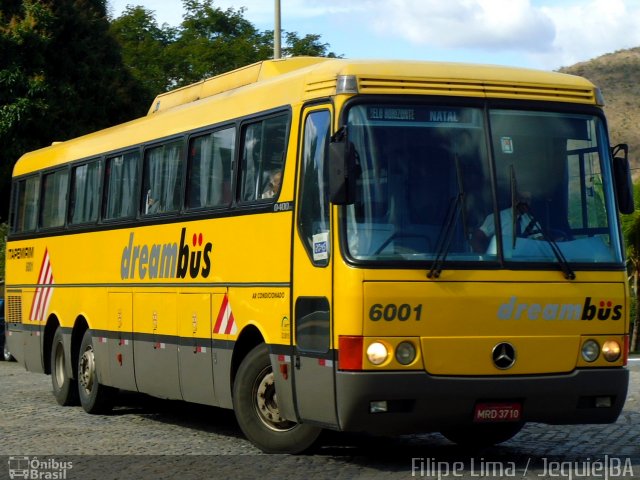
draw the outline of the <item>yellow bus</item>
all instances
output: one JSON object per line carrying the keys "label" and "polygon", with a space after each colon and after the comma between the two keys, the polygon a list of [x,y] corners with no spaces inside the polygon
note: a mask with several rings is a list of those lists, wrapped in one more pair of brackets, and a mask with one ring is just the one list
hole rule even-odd
{"label": "yellow bus", "polygon": [[586,79],[555,73],[510,68],[441,63],[304,58],[260,62],[156,97],[146,117],[23,155],[14,168],[7,255],[6,304],[9,349],[28,370],[50,374],[56,400],[63,406],[79,402],[88,413],[102,413],[113,407],[118,389],[233,409],[244,434],[264,452],[301,452],[313,445],[322,429],[392,434],[440,431],[453,442],[495,444],[513,437],[527,422],[562,424],[615,422],[624,404],[628,382],[629,301],[618,213],[633,210],[626,146],[610,147],[600,91]]}

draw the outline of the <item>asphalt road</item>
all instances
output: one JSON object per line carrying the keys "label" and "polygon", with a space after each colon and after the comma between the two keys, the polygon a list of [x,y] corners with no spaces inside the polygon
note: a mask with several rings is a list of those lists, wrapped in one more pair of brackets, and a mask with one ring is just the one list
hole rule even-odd
{"label": "asphalt road", "polygon": [[453,445],[438,434],[415,435],[392,438],[347,434],[327,433],[314,453],[296,456],[263,454],[244,439],[231,411],[172,401],[163,401],[136,394],[121,394],[118,406],[110,416],[87,415],[80,407],[59,407],[50,392],[50,377],[27,372],[17,363],[0,362],[0,479],[13,478],[96,479],[284,479],[471,478],[596,478],[601,479],[640,478],[640,358],[630,361],[631,385],[625,408],[617,423],[610,425],[567,426],[527,425],[519,435],[500,446],[472,451]]}

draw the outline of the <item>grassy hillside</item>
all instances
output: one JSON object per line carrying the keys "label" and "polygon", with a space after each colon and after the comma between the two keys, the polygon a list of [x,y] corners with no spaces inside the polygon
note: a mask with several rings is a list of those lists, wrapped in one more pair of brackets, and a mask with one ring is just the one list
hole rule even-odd
{"label": "grassy hillside", "polygon": [[612,144],[623,143],[629,144],[629,155],[636,181],[640,176],[640,47],[619,51],[568,67],[564,67],[559,71],[585,77],[601,88],[606,102],[605,111],[608,118]]}

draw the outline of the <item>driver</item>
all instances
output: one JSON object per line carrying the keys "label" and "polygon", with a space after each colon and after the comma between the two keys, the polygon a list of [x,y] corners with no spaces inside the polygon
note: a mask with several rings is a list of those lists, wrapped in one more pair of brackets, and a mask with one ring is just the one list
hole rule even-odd
{"label": "driver", "polygon": [[[530,214],[531,192],[520,192],[517,196],[515,207],[511,206],[500,211],[500,223],[503,234],[511,237],[514,226],[516,237],[531,237],[538,233],[537,223]],[[478,229],[474,232],[471,241],[473,250],[477,252],[485,252],[491,239],[495,234],[495,225],[494,214],[490,213],[485,219]],[[514,225],[513,217],[514,211],[516,215],[516,220]]]}

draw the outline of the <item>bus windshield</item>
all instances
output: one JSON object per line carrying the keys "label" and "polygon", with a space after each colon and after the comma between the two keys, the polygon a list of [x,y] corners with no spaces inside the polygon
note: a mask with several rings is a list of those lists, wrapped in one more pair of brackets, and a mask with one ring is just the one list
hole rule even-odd
{"label": "bus windshield", "polygon": [[433,261],[438,259],[455,262],[525,262],[585,264],[622,262],[621,245],[618,232],[605,127],[598,116],[589,114],[490,108],[487,113],[484,108],[417,104],[358,104],[349,109],[347,120],[349,139],[355,148],[357,165],[356,202],[347,207],[346,226],[348,255],[357,262],[382,262]]}

